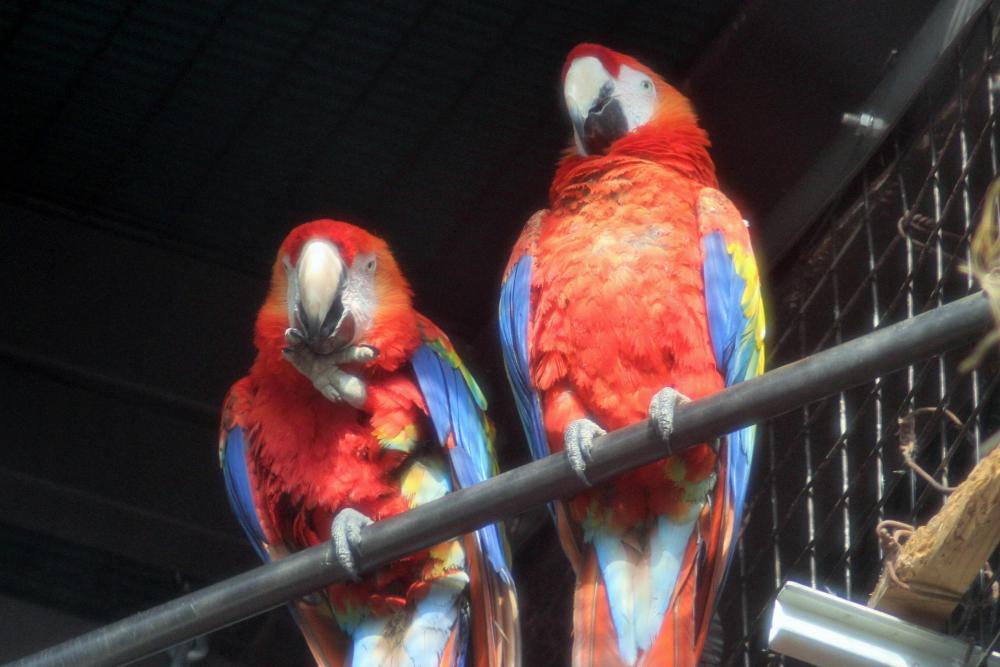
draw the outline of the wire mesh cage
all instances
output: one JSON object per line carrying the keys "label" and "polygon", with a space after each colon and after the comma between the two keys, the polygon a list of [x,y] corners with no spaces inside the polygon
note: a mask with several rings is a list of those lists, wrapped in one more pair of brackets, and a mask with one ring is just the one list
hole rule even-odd
{"label": "wire mesh cage", "polygon": [[[785,581],[796,581],[865,604],[879,577],[883,555],[875,528],[886,518],[920,526],[942,506],[943,493],[905,463],[901,447],[909,447],[917,464],[943,486],[960,481],[984,454],[989,435],[1000,429],[996,357],[985,358],[971,373],[958,370],[970,348],[935,357],[765,423],[759,429],[755,475],[742,537],[720,609],[725,630],[727,665],[793,664],[792,660],[765,651],[767,622],[774,598]],[[785,262],[770,275],[769,350],[768,368],[773,368],[953,300],[977,288],[969,271],[970,241],[988,185],[997,172],[998,40],[996,3],[967,36],[951,62],[945,63],[880,149]],[[950,621],[949,632],[988,645],[1000,625],[987,567]]]}

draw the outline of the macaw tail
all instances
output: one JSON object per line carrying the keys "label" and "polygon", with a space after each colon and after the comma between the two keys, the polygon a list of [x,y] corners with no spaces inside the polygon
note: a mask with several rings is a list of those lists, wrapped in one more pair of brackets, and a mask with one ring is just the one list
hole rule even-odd
{"label": "macaw tail", "polygon": [[287,605],[300,628],[317,665],[321,667],[339,667],[346,664],[346,658],[348,649],[347,636],[337,628],[332,614],[325,600],[314,603],[303,600],[297,600]]}
{"label": "macaw tail", "polygon": [[638,664],[651,667],[655,665],[670,665],[674,667],[697,667],[704,639],[703,633],[696,630],[697,603],[697,578],[694,571],[699,552],[697,540],[692,538],[686,550],[673,596],[669,604],[658,633],[648,652],[644,654]]}
{"label": "macaw tail", "polygon": [[574,667],[594,667],[603,665],[696,667],[710,630],[713,610],[724,579],[735,532],[734,496],[727,482],[726,443],[722,445],[717,481],[700,508],[678,519],[661,515],[627,529],[589,517],[587,542],[578,567],[574,619]]}
{"label": "macaw tail", "polygon": [[513,581],[507,572],[499,573],[487,564],[479,546],[477,532],[465,536],[465,550],[467,555],[470,580],[469,588],[472,614],[471,645],[473,659],[466,662],[470,667],[514,667],[520,665],[521,641],[517,600]]}
{"label": "macaw tail", "polygon": [[395,665],[406,665],[412,667],[467,667],[475,664],[470,657],[470,628],[467,597],[469,578],[465,572],[455,571],[412,586],[409,593],[413,599],[403,608],[378,614],[367,611],[352,618],[353,625],[346,631],[340,626],[329,604],[327,594],[310,595],[315,601],[299,600],[289,605],[301,629],[318,667],[389,667]]}
{"label": "macaw tail", "polygon": [[575,589],[573,634],[574,632],[572,667],[627,667],[619,655],[616,631],[612,619],[606,588],[600,574],[596,551],[588,548],[582,556]]}
{"label": "macaw tail", "polygon": [[573,667],[628,667],[662,665],[695,666],[700,647],[695,630],[696,586],[693,573],[699,548],[697,520],[675,522],[660,516],[650,527],[645,539],[598,529],[592,533],[593,546],[584,550],[577,580],[574,609],[574,642]]}
{"label": "macaw tail", "polygon": [[706,641],[711,630],[713,614],[727,571],[736,529],[736,515],[732,491],[727,483],[728,439],[723,439],[720,448],[718,477],[710,503],[706,503],[697,521],[698,529],[687,544],[673,596],[657,637],[649,651],[640,663],[645,666],[670,665],[677,667],[697,667]]}

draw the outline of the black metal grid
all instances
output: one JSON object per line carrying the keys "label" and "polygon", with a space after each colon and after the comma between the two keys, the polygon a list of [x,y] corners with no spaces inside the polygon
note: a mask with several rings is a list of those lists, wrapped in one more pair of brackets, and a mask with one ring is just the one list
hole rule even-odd
{"label": "black metal grid", "polygon": [[[931,408],[916,416],[917,461],[940,481],[958,483],[985,452],[981,446],[1000,426],[997,361],[994,354],[969,374],[957,369],[970,350],[959,350],[907,368],[761,425],[746,524],[720,610],[726,634],[726,665],[791,664],[795,661],[766,652],[766,632],[773,599],[784,582],[792,580],[865,604],[879,576],[882,555],[874,528],[884,518],[922,525],[941,507],[941,495],[904,466],[899,449],[898,420],[920,408]],[[987,186],[997,173],[998,39],[998,4],[992,5],[958,51],[922,93],[877,154],[806,239],[770,277],[769,369],[953,300],[975,289],[974,279],[964,268],[969,264],[969,242]],[[988,582],[980,581],[956,612],[948,630],[983,645],[991,643],[1000,624],[997,605],[984,602]],[[943,411],[945,407],[959,417],[961,427],[952,424]]]}

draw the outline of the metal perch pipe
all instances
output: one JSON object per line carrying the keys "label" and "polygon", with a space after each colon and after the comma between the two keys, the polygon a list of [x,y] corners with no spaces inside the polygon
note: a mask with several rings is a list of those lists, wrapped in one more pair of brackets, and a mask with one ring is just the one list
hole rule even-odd
{"label": "metal perch pipe", "polygon": [[[931,356],[971,342],[993,323],[988,301],[978,293],[785,366],[701,400],[677,406],[670,447],[663,444],[648,420],[597,438],[587,476],[595,483],[749,424],[763,421]],[[344,578],[330,544],[322,544],[233,577],[9,664],[16,667],[119,665],[159,652],[177,643],[256,615]],[[576,494],[585,488],[561,452],[507,472],[485,482],[364,528],[357,559],[366,572],[406,555],[494,521],[510,517],[542,503]]]}

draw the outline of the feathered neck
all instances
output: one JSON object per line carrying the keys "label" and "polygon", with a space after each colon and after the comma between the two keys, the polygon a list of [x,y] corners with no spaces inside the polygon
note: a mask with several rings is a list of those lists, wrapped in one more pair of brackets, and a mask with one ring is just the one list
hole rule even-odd
{"label": "feathered neck", "polygon": [[599,174],[621,162],[635,160],[644,160],[656,163],[706,186],[717,187],[715,168],[707,150],[710,144],[707,134],[696,122],[674,122],[667,126],[647,125],[613,142],[607,154],[580,156],[571,148],[560,161],[549,193],[550,203],[554,204],[559,198],[563,190],[571,185],[594,179]]}

